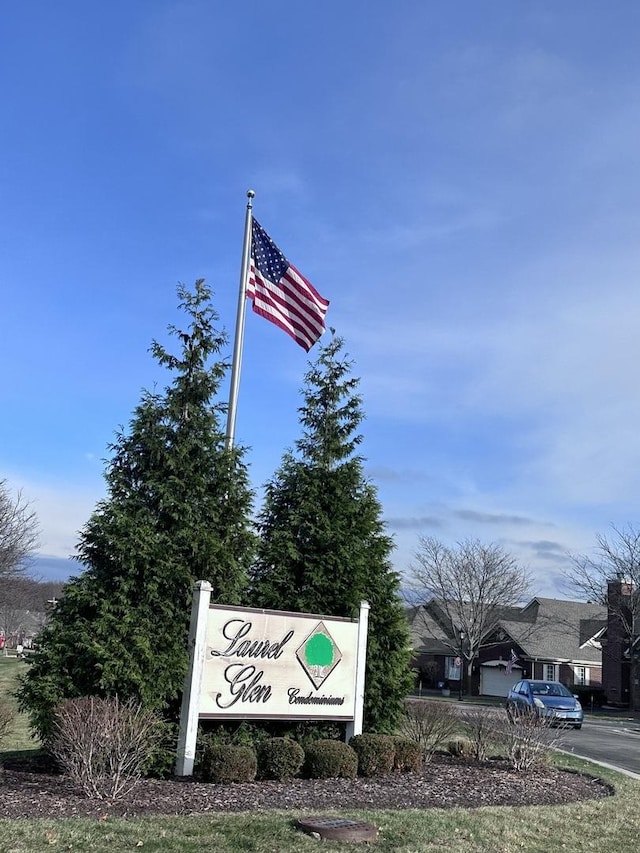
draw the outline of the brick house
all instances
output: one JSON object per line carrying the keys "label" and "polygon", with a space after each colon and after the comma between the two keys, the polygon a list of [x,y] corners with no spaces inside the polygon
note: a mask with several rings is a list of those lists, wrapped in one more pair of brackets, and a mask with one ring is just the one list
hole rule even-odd
{"label": "brick house", "polygon": [[536,597],[523,607],[498,608],[470,672],[463,672],[460,663],[462,649],[458,630],[452,630],[443,616],[444,611],[436,599],[410,609],[408,614],[414,655],[413,662],[418,684],[425,688],[432,688],[444,683],[453,691],[459,691],[462,674],[464,692],[474,695],[505,696],[512,684],[523,677],[561,681],[570,687],[600,687],[602,680],[602,652],[600,640],[607,628],[607,612],[605,607],[581,602]]}
{"label": "brick house", "polygon": [[638,683],[640,666],[640,627],[637,623],[639,610],[638,591],[631,581],[620,577],[609,580],[607,587],[607,627],[601,639],[603,650],[603,684],[609,704],[628,705],[636,709],[640,708],[640,687]]}

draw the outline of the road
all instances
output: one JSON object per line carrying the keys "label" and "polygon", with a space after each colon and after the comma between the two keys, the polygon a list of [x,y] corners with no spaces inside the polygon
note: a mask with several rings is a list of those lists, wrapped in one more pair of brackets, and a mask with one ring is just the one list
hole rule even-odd
{"label": "road", "polygon": [[577,731],[572,729],[563,732],[559,747],[577,756],[600,762],[608,766],[622,769],[640,778],[640,721],[620,719],[616,720],[586,718],[582,729]]}

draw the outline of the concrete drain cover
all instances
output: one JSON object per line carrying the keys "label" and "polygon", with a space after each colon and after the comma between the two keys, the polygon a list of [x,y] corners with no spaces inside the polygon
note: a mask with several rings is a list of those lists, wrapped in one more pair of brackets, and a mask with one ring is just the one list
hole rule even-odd
{"label": "concrete drain cover", "polygon": [[298,828],[307,833],[324,839],[348,841],[376,841],[378,833],[376,827],[369,823],[336,817],[311,817],[303,818],[297,821]]}

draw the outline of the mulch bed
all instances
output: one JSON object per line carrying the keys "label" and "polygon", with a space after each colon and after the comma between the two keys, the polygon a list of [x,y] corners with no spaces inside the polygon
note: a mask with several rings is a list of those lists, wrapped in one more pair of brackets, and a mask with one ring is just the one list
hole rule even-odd
{"label": "mulch bed", "polygon": [[473,808],[491,805],[556,805],[609,796],[614,790],[607,783],[589,776],[550,768],[524,773],[514,772],[505,761],[493,761],[482,763],[438,754],[421,774],[402,774],[370,779],[293,780],[289,782],[268,781],[228,785],[219,785],[189,780],[163,780],[145,779],[125,798],[114,802],[88,799],[77,791],[64,777],[29,770],[8,764],[0,781],[0,818],[50,818],[208,814],[218,812],[237,812],[273,809],[296,810],[374,809]]}

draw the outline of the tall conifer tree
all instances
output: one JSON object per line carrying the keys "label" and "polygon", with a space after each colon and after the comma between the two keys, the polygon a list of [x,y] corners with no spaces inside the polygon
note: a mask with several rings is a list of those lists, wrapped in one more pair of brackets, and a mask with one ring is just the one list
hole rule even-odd
{"label": "tall conifer tree", "polygon": [[365,729],[380,731],[392,730],[401,712],[403,698],[411,688],[407,625],[399,593],[399,579],[389,563],[394,542],[385,533],[376,489],[364,476],[362,458],[355,452],[363,437],[356,432],[364,416],[356,390],[360,380],[351,376],[352,363],[342,355],[343,339],[335,337],[321,349],[305,378],[304,405],[299,409],[303,435],[296,443],[297,453],[285,452],[281,466],[266,487],[264,507],[259,517],[260,538],[257,561],[252,574],[251,603],[256,606],[351,617],[357,616],[361,599],[371,604],[365,695]]}
{"label": "tall conifer tree", "polygon": [[199,279],[193,291],[178,287],[180,306],[190,319],[185,331],[169,326],[169,333],[180,341],[180,353],[174,356],[155,340],[150,350],[157,361],[175,376],[163,393],[144,392],[126,431],[118,431],[106,469],[107,497],[99,503],[80,535],[77,558],[85,572],[71,581],[42,635],[21,689],[20,699],[41,736],[47,733],[52,708],[62,698],[84,695],[115,695],[135,699],[170,715],[176,714],[187,663],[187,638],[193,583],[201,578],[213,584],[213,600],[233,604],[241,602],[255,543],[249,520],[252,498],[242,450],[225,451],[220,419],[222,404],[214,402],[227,368],[219,355],[227,339],[213,327],[218,318],[210,305],[211,291]]}

